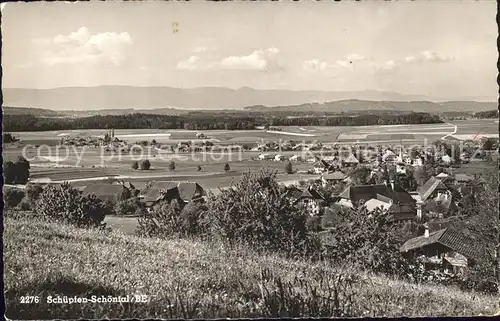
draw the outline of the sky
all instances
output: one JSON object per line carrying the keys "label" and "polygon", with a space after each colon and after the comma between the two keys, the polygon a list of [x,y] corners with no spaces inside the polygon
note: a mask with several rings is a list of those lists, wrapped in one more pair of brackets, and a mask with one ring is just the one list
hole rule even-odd
{"label": "sky", "polygon": [[165,86],[185,88],[206,87],[347,91],[360,90],[378,90],[429,96],[496,96],[498,92],[496,77],[497,47],[496,6],[494,1],[440,1],[430,2],[296,2],[280,3],[236,2],[228,3],[188,2],[103,2],[59,3],[47,2],[2,4],[3,88],[43,88],[108,85]]}

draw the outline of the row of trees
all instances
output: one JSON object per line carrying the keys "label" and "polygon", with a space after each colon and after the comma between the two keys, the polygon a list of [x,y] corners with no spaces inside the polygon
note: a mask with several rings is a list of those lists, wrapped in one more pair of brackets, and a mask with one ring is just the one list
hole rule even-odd
{"label": "row of trees", "polygon": [[123,129],[175,129],[208,130],[213,129],[238,130],[253,129],[257,126],[287,126],[291,125],[300,126],[352,126],[394,124],[412,124],[435,123],[441,122],[438,116],[432,116],[427,113],[418,113],[374,115],[340,116],[315,116],[294,118],[283,115],[278,116],[270,113],[213,113],[197,112],[183,115],[164,115],[142,114],[118,115],[101,115],[79,118],[39,118],[32,115],[4,115],[3,124],[5,131],[42,131],[59,130],[112,128]]}

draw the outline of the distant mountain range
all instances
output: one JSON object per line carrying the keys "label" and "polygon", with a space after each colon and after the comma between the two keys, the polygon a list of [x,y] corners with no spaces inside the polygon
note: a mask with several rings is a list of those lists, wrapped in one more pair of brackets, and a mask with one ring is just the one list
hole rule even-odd
{"label": "distant mountain range", "polygon": [[[424,101],[444,101],[423,96],[398,94],[400,93],[368,90],[347,92],[326,91],[263,90],[244,87],[237,90],[219,87],[205,87],[189,89],[166,87],[101,86],[96,87],[69,87],[49,89],[35,89],[7,88],[3,89],[4,106],[41,108],[50,109],[56,111],[68,110],[79,111],[88,111],[93,110],[100,113],[105,109],[107,114],[118,110],[130,110],[169,109],[174,112],[173,108],[195,110],[218,110],[227,109],[240,110],[247,106],[297,106],[303,104],[329,102],[342,100],[363,101],[399,102]],[[482,100],[496,101],[496,97],[480,98],[474,99],[463,98],[459,100]],[[418,110],[419,106],[414,106]]]}
{"label": "distant mountain range", "polygon": [[448,112],[474,112],[492,110],[497,108],[497,103],[489,102],[461,101],[436,102],[424,101],[379,101],[357,100],[352,99],[350,100],[343,100],[320,103],[307,103],[303,104],[273,107],[267,107],[262,105],[245,107],[244,109],[248,111],[257,111],[264,112],[268,111],[295,112],[305,111],[318,112],[342,112],[375,111],[404,111],[425,112],[437,114]]}

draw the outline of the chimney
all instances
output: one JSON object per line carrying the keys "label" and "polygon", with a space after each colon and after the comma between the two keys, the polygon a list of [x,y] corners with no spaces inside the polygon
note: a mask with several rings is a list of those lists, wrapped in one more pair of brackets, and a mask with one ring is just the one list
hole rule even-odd
{"label": "chimney", "polygon": [[428,224],[425,224],[424,226],[425,230],[424,233],[424,237],[429,237],[429,229]]}
{"label": "chimney", "polygon": [[392,180],[390,181],[391,187],[391,189],[394,190],[394,180]]}
{"label": "chimney", "polygon": [[418,203],[417,203],[416,207],[417,213],[417,217],[419,221],[422,220],[422,204]]}

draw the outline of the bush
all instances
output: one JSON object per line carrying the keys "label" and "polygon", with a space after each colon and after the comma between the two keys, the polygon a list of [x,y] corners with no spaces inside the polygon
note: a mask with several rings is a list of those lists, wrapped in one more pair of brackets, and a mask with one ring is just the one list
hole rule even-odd
{"label": "bush", "polygon": [[6,188],[4,191],[4,203],[6,208],[14,208],[21,202],[25,195],[25,193],[23,190],[16,188]]}
{"label": "bush", "polygon": [[20,210],[24,211],[28,211],[31,210],[31,202],[25,198],[23,198],[21,202],[20,202],[18,206]]}
{"label": "bush", "polygon": [[314,232],[318,232],[322,230],[321,221],[321,216],[308,216],[306,220],[306,226],[308,231]]}
{"label": "bush", "polygon": [[147,160],[143,160],[140,164],[141,171],[142,170],[149,170],[151,168],[151,164],[149,160],[145,159]]}
{"label": "bush", "polygon": [[24,157],[21,156],[20,155],[15,163],[15,168],[16,174],[15,183],[18,184],[26,184],[28,181],[30,173],[29,172],[30,168],[30,164],[29,163]]}
{"label": "bush", "polygon": [[202,169],[200,165],[197,166],[197,171],[201,171]]}
{"label": "bush", "polygon": [[16,179],[16,168],[15,164],[11,161],[6,161],[3,166],[4,176],[4,183],[7,184],[14,184]]}
{"label": "bush", "polygon": [[380,211],[368,212],[365,207],[358,207],[353,209],[348,209],[342,213],[338,223],[332,226],[322,237],[323,243],[326,248],[325,256],[336,262],[344,262],[361,269],[390,274],[404,275],[406,273],[407,261],[399,251],[403,241],[400,237],[400,225],[386,222],[386,215]]}
{"label": "bush", "polygon": [[142,212],[144,208],[142,203],[136,198],[133,198],[129,199],[118,201],[115,207],[115,213],[119,215],[133,215],[139,212]]}
{"label": "bush", "polygon": [[161,238],[178,237],[189,237],[202,235],[205,231],[205,223],[203,219],[203,213],[207,210],[203,204],[195,203],[190,203],[185,205],[174,200],[170,204],[165,202],[154,208],[152,212],[139,219],[139,225],[136,231],[136,235],[147,237],[157,237]]}
{"label": "bush", "polygon": [[56,221],[81,227],[86,227],[99,226],[104,219],[106,212],[105,204],[94,195],[82,197],[81,192],[71,187],[68,183],[60,185],[50,185],[46,187],[40,195],[39,199],[35,202],[34,213],[44,219]]}
{"label": "bush", "polygon": [[285,167],[285,172],[288,174],[292,174],[293,172],[293,167],[291,162],[288,162]]}
{"label": "bush", "polygon": [[175,169],[175,162],[173,161],[172,160],[169,164],[169,169],[170,171],[174,171]]}
{"label": "bush", "polygon": [[137,170],[139,167],[139,163],[136,161],[134,161],[131,166],[133,170]]}
{"label": "bush", "polygon": [[229,163],[226,163],[224,166],[224,171],[228,172],[230,170],[230,166]]}
{"label": "bush", "polygon": [[307,255],[316,251],[314,239],[306,229],[306,219],[308,215],[304,210],[294,205],[292,200],[282,196],[276,177],[276,173],[262,171],[258,173],[245,173],[237,183],[231,185],[232,188],[222,190],[219,196],[211,196],[206,216],[211,234],[215,237],[230,244],[242,242],[251,245],[258,250],[263,249],[281,252],[287,255]]}
{"label": "bush", "polygon": [[28,184],[26,187],[26,193],[27,201],[34,203],[39,198],[41,193],[43,192],[43,188],[41,185],[37,184]]}

